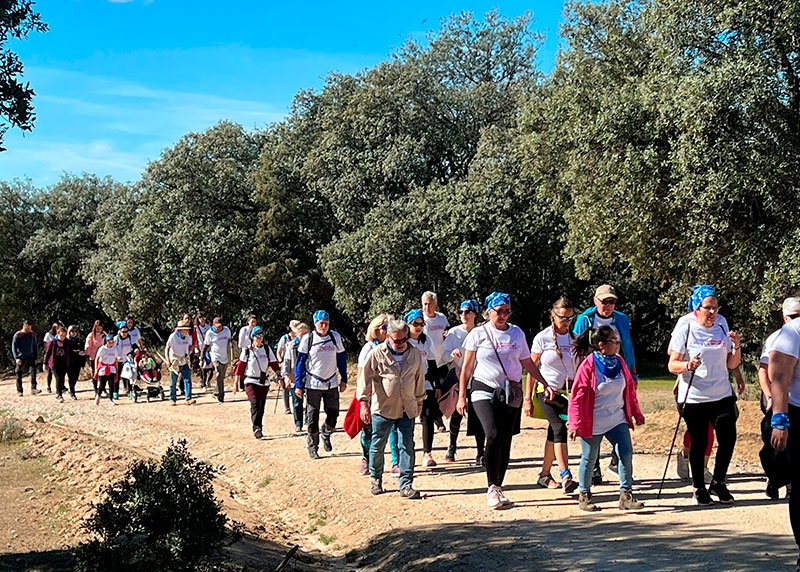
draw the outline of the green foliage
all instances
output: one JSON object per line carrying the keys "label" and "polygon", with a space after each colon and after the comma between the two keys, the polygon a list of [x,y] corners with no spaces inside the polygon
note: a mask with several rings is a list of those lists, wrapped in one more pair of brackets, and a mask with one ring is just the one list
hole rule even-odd
{"label": "green foliage", "polygon": [[0,442],[16,441],[25,437],[25,433],[23,425],[14,417],[6,413],[0,413]]}
{"label": "green foliage", "polygon": [[88,518],[84,526],[96,538],[78,548],[76,570],[85,572],[110,570],[129,571],[148,569],[172,572],[195,570],[221,547],[228,534],[225,527],[227,518],[221,510],[221,503],[215,499],[212,484],[215,471],[211,466],[191,457],[184,439],[169,447],[160,461],[137,461],[128,470],[123,479],[104,488],[105,501],[93,506],[94,514]]}
{"label": "green foliage", "polygon": [[10,38],[18,40],[27,38],[30,32],[46,32],[49,28],[41,19],[41,15],[33,10],[34,1],[30,0],[7,0],[0,8],[0,119],[0,151],[6,150],[1,146],[5,134],[10,127],[15,127],[23,131],[32,131],[35,118],[33,111],[32,99],[35,94],[29,83],[23,84],[18,77],[23,75],[24,67],[17,54],[6,46]]}

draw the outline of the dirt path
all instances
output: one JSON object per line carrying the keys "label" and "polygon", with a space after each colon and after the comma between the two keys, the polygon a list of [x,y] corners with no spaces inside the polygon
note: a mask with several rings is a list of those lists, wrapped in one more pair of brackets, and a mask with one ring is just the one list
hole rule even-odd
{"label": "dirt path", "polygon": [[[60,432],[121,453],[89,455],[82,448],[73,467],[110,478],[130,456],[161,454],[172,439],[186,438],[193,453],[221,468],[216,490],[230,514],[277,543],[299,544],[315,569],[362,570],[496,570],[501,562],[505,570],[679,571],[791,570],[797,553],[790,532],[785,501],[771,502],[763,495],[764,481],[754,466],[740,462],[731,468],[730,487],[737,500],[735,507],[694,508],[690,500],[691,488],[675,479],[672,466],[661,501],[655,497],[675,416],[669,410],[652,414],[649,428],[635,434],[635,472],[639,499],[646,502],[646,509],[633,515],[616,509],[617,486],[605,485],[593,489],[603,511],[592,515],[580,512],[575,499],[533,486],[541,460],[544,423],[525,419],[522,433],[513,441],[512,462],[504,488],[517,507],[493,513],[485,507],[485,475],[469,465],[475,450],[464,435],[458,462],[431,470],[418,469],[415,485],[425,496],[421,501],[407,501],[392,493],[371,497],[368,478],[356,474],[360,445],[341,432],[333,435],[334,452],[315,462],[306,457],[304,438],[295,436],[290,416],[284,415],[282,403],[273,415],[274,401],[268,402],[264,441],[254,440],[249,427],[249,405],[242,396],[219,405],[209,396],[201,396],[196,405],[171,407],[167,402],[94,406],[87,381],[79,383],[79,401],[59,404],[49,395],[17,397],[12,383],[0,383],[0,407],[29,422],[41,415],[47,423],[67,429]],[[442,460],[448,435],[437,434],[433,456]],[[9,539],[1,550],[14,553],[25,547]],[[61,449],[68,453],[77,446],[65,437]],[[740,434],[756,431],[740,422]],[[88,495],[76,496],[76,511]],[[392,488],[396,482],[387,476],[383,484]],[[751,451],[739,458],[753,459]],[[750,410],[742,419],[753,418]]]}

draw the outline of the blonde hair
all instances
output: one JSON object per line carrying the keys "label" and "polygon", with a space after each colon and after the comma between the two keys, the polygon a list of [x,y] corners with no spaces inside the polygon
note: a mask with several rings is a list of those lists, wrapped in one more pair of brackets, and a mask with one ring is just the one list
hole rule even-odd
{"label": "blonde hair", "polygon": [[393,319],[393,316],[383,313],[372,319],[368,326],[365,336],[367,342],[371,342],[377,339],[376,331],[381,328],[381,326],[388,324],[389,321]]}
{"label": "blonde hair", "polygon": [[290,321],[289,325],[290,331],[295,332],[301,323],[299,320],[294,319]]}
{"label": "blonde hair", "polygon": [[302,332],[309,333],[310,329],[309,325],[303,322],[299,322],[296,327],[295,332],[296,333],[298,334]]}

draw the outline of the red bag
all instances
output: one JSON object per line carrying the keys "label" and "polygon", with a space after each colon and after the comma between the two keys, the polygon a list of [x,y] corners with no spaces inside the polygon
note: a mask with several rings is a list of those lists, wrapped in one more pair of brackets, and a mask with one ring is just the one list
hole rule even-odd
{"label": "red bag", "polygon": [[353,439],[361,432],[365,425],[361,419],[360,414],[360,403],[354,395],[346,413],[343,424],[344,431]]}

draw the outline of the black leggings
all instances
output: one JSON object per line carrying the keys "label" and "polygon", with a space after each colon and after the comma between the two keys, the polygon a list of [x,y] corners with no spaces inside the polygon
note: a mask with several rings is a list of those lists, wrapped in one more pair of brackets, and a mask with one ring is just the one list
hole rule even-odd
{"label": "black leggings", "polygon": [[[568,443],[568,434],[567,423],[558,415],[566,410],[545,402],[545,394],[541,392],[537,397],[541,405],[544,414],[549,424],[547,432],[547,441],[555,443]],[[560,401],[563,396],[557,395],[556,400]],[[565,397],[563,403],[568,403]]]}
{"label": "black leggings", "polygon": [[109,399],[113,401],[114,388],[118,383],[117,379],[115,374],[104,376],[98,376],[98,386],[96,391],[96,395],[99,396],[106,388],[106,384],[108,384],[108,395]]}
{"label": "black leggings", "polygon": [[503,481],[508,467],[515,419],[520,413],[519,409],[512,408],[504,403],[483,400],[473,402],[473,407],[480,421],[486,436],[485,455],[485,461],[487,480],[488,485],[502,486]]}
{"label": "black leggings", "polygon": [[800,470],[796,469],[800,461],[800,408],[789,404],[788,411],[791,427],[789,432],[788,447],[789,458],[790,464],[795,467],[791,472],[792,493],[789,502],[789,513],[791,526],[794,534],[796,544],[800,547],[800,495],[795,491],[800,491]]}
{"label": "black leggings", "polygon": [[713,474],[714,481],[725,484],[729,466],[732,458],[737,436],[736,431],[736,422],[738,415],[735,397],[732,395],[718,401],[694,404],[687,403],[684,407],[683,415],[691,441],[691,447],[689,453],[689,461],[694,489],[705,489],[704,476],[704,460],[708,437],[708,426],[709,422],[714,428],[718,444]]}
{"label": "black leggings", "polygon": [[[450,418],[449,425],[450,438],[449,451],[455,454],[457,447],[457,442],[463,417],[456,409]],[[476,457],[484,457],[484,452],[485,436],[481,425],[478,423],[474,432],[474,436],[476,443]]]}
{"label": "black leggings", "polygon": [[56,393],[58,396],[62,396],[66,389],[65,382],[67,373],[66,369],[53,368],[55,369],[50,370],[55,378],[56,384]]}
{"label": "black leggings", "polygon": [[69,391],[71,395],[75,395],[76,386],[82,367],[73,367],[71,364],[67,372],[67,377],[68,381]]}
{"label": "black leggings", "polygon": [[430,453],[432,449],[435,431],[434,424],[437,419],[441,419],[442,415],[438,405],[438,401],[433,390],[426,390],[426,397],[424,401],[420,420],[422,427],[422,435],[423,453]]}

